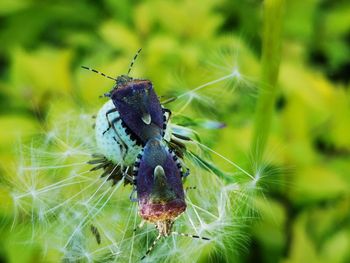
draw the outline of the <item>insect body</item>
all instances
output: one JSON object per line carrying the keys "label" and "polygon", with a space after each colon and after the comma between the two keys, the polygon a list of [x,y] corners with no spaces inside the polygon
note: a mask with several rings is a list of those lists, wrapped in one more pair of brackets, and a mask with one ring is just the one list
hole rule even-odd
{"label": "insect body", "polygon": [[110,93],[104,94],[111,98],[116,108],[120,115],[120,117],[123,122],[128,128],[131,133],[135,136],[139,143],[144,145],[149,139],[164,135],[164,131],[166,127],[166,118],[164,115],[164,111],[154,90],[152,83],[148,80],[133,79],[126,76],[120,76],[117,80],[117,85]]}
{"label": "insect body", "polygon": [[[175,150],[183,149],[183,146],[170,139],[167,143],[164,139],[168,122],[170,115],[170,111],[162,107],[150,80],[132,79],[128,74],[115,78],[109,77],[117,82],[111,91],[104,95],[112,99],[104,105],[98,114],[96,122],[96,133],[97,143],[103,151],[103,157],[100,164],[93,169],[104,168],[104,176],[108,172],[109,179],[119,180],[124,177],[129,182],[134,185],[134,193],[136,190],[140,216],[145,220],[154,224],[160,233],[152,246],[147,250],[146,255],[150,253],[156,243],[161,237],[176,234],[198,238],[202,237],[172,232],[174,220],[186,210],[186,205],[182,179],[189,171],[183,171],[179,158],[167,144]],[[129,174],[125,175],[122,168],[124,166],[133,166],[133,178]],[[116,172],[109,160],[120,165],[121,169]],[[95,72],[106,75],[95,70],[89,69]],[[95,164],[100,161],[89,162]],[[133,62],[132,62],[128,72],[129,73]]]}
{"label": "insect body", "polygon": [[186,209],[185,195],[182,182],[182,168],[177,156],[170,150],[159,137],[150,139],[146,144],[142,152],[138,157],[134,167],[134,178],[136,178],[136,185],[140,216],[146,221],[155,224],[158,231],[158,236],[141,259],[145,258],[152,250],[161,237],[166,237],[172,234],[179,235],[208,240],[208,238],[176,232],[172,230],[174,222]]}
{"label": "insect body", "polygon": [[143,153],[139,157],[135,164],[136,186],[139,205],[140,216],[147,221],[154,223],[158,226],[159,234],[168,236],[173,220],[186,210],[183,186],[181,178],[181,165],[175,156],[168,147],[164,145],[160,138],[151,138],[144,147]]}
{"label": "insect body", "polygon": [[[170,116],[170,111],[166,109],[163,109],[150,81],[141,79],[135,79],[129,76],[132,67],[141,49],[136,54],[130,65],[127,75],[121,75],[116,78],[108,76],[94,69],[83,66],[84,69],[87,69],[116,81],[116,83],[110,92],[104,94],[105,97],[111,98],[115,107],[104,113],[109,125],[105,132],[113,127],[114,130],[114,124],[120,122],[130,135],[138,144],[143,145],[151,138],[159,135],[163,136],[166,128],[166,123]],[[117,117],[111,118],[111,114],[116,112],[120,115]],[[123,141],[121,143],[127,148],[127,146]]]}

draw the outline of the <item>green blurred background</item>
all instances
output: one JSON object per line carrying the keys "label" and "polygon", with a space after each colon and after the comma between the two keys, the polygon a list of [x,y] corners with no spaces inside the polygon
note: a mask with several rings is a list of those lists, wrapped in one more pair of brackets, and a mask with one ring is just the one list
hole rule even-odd
{"label": "green blurred background", "polygon": [[[0,262],[37,262],[42,248],[36,246],[11,243],[14,232],[10,230],[13,214],[9,188],[2,179],[14,172],[11,168],[18,158],[13,148],[19,140],[25,144],[35,135],[49,130],[53,123],[52,115],[73,110],[95,112],[102,102],[97,98],[112,86],[111,82],[87,71],[81,70],[80,65],[91,66],[113,76],[125,73],[132,57],[140,46],[143,50],[133,70],[133,75],[151,79],[160,94],[172,94],[201,84],[213,78],[206,73],[216,51],[225,59],[225,52],[219,52],[231,46],[238,50],[240,67],[244,75],[254,79],[249,86],[258,87],[262,26],[262,1],[196,0],[160,1],[114,0],[92,1],[85,0],[67,1],[1,0],[0,5],[0,221]],[[257,199],[256,204],[260,211],[260,219],[248,229],[251,239],[242,252],[242,262],[350,262],[350,14],[350,1],[314,0],[286,1],[283,22],[282,58],[278,84],[280,90],[275,108],[267,152],[271,165],[278,174],[264,183],[267,202]],[[199,115],[223,121],[227,126],[211,144],[216,150],[242,164],[249,153],[256,97],[247,95],[245,89],[237,89],[232,99],[218,104],[215,111],[202,109],[199,104],[196,110]],[[220,94],[216,93],[216,99],[220,102]]]}

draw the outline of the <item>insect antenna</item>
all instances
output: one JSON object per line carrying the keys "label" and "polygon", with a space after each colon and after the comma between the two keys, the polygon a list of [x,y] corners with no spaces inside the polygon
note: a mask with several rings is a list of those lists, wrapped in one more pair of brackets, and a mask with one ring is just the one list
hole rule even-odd
{"label": "insect antenna", "polygon": [[172,234],[177,235],[188,237],[199,239],[207,240],[211,240],[210,239],[206,237],[202,237],[197,235],[188,234],[186,233],[172,232]]}
{"label": "insect antenna", "polygon": [[133,67],[134,63],[136,60],[138,56],[142,49],[141,47],[136,53],[134,56],[134,57],[131,62],[128,70],[127,75],[128,76],[131,71],[132,67]]}
{"label": "insect antenna", "polygon": [[141,259],[142,260],[151,252],[159,240],[160,240],[161,236],[160,233],[155,240],[154,240],[152,244],[148,249],[145,254]]}
{"label": "insect antenna", "polygon": [[90,68],[85,66],[81,66],[82,68],[93,72],[101,75],[107,78],[112,80],[117,81],[117,79],[109,76],[95,69]]}

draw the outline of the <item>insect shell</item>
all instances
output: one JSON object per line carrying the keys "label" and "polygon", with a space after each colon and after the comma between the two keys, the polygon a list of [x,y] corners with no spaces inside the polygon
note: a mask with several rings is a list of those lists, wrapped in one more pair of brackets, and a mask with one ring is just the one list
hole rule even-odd
{"label": "insect shell", "polygon": [[145,144],[148,140],[159,136],[162,137],[166,128],[166,120],[164,116],[164,112],[159,100],[153,88],[151,81],[147,80],[134,79],[124,75],[117,77],[117,84],[110,93],[104,94],[112,99],[115,109],[120,113],[120,118],[129,131],[136,139],[139,144]]}
{"label": "insect shell", "polygon": [[[116,78],[112,78],[94,69],[82,66],[87,69],[111,79],[115,81],[116,83],[110,92],[104,94],[105,97],[109,97],[112,101],[115,107],[105,111],[105,116],[108,122],[108,128],[106,129],[114,128],[114,124],[120,122],[133,141],[134,139],[138,145],[143,145],[151,138],[159,136],[164,136],[167,122],[170,116],[170,111],[162,107],[158,98],[155,92],[151,81],[142,79],[135,79],[129,76],[132,67],[141,49],[136,54],[130,65],[127,75],[121,75]],[[116,115],[111,118],[113,113],[119,113]],[[128,147],[122,141],[123,146]],[[119,133],[116,129],[115,133]]]}
{"label": "insect shell", "polygon": [[[125,153],[123,160],[129,149],[128,141],[127,143],[124,139],[133,141],[132,146],[136,145],[143,146],[149,139],[157,137],[163,137],[167,126],[167,116],[165,115],[167,110],[163,109],[150,81],[148,80],[134,79],[125,75],[121,75],[116,79],[116,84],[110,92],[105,94],[105,96],[110,97],[115,107],[104,113],[109,124],[109,128],[113,127],[116,135],[120,138],[118,141]],[[111,115],[115,113],[119,114],[112,118]],[[125,132],[129,138],[124,137]],[[114,128],[115,123],[117,125],[117,129]]]}
{"label": "insect shell", "polygon": [[139,213],[142,219],[147,222],[153,223],[158,231],[158,235],[141,260],[145,258],[150,253],[157,243],[162,237],[166,237],[173,234],[206,240],[209,240],[209,238],[183,233],[179,233],[172,230],[174,222],[186,209],[185,195],[182,180],[182,168],[178,158],[171,149],[166,146],[163,139],[159,137],[150,139],[146,144],[144,148],[138,156],[134,168],[134,180],[136,187],[138,201]]}
{"label": "insect shell", "polygon": [[161,236],[169,236],[173,222],[179,215],[185,211],[186,206],[182,181],[181,177],[181,165],[176,156],[164,143],[160,137],[150,139],[146,144],[142,152],[138,157],[134,167],[134,178],[136,185],[140,216],[145,220],[156,225]]}
{"label": "insect shell", "polygon": [[139,213],[142,219],[155,225],[158,231],[158,236],[141,260],[145,258],[151,251],[161,237],[172,235],[172,227],[175,219],[183,213],[186,209],[185,195],[181,178],[181,166],[176,157],[168,147],[166,147],[160,138],[151,138],[146,144],[142,152],[138,157],[134,167],[134,178],[136,185],[139,209]]}

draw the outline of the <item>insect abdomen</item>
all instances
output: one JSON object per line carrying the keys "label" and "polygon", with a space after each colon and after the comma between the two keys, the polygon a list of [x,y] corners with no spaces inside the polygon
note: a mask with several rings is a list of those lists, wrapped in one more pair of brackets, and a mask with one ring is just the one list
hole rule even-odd
{"label": "insect abdomen", "polygon": [[136,175],[137,185],[137,192],[139,203],[139,210],[141,217],[148,221],[153,222],[162,221],[175,218],[185,211],[186,207],[182,182],[181,179],[181,172],[177,164],[169,150],[160,139],[150,139],[144,147],[143,153],[139,161],[139,167]]}

